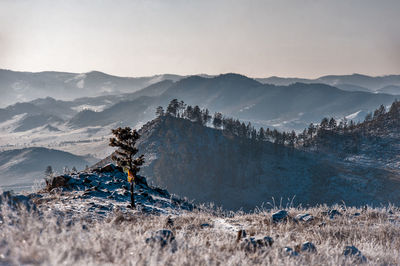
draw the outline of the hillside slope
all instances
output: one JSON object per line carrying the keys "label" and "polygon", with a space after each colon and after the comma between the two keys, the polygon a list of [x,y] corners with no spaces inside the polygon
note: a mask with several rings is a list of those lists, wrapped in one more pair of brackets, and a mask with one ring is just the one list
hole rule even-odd
{"label": "hillside slope", "polygon": [[[228,209],[239,209],[250,210],[266,202],[270,202],[273,198],[287,202],[294,198],[294,204],[314,205],[326,203],[330,204],[344,202],[349,205],[375,204],[391,202],[400,203],[400,197],[397,192],[400,187],[399,173],[387,169],[345,161],[333,155],[306,151],[302,151],[268,142],[259,142],[227,135],[222,131],[204,127],[186,120],[165,116],[148,123],[140,131],[142,135],[138,143],[139,151],[145,154],[147,161],[141,173],[148,177],[148,180],[158,185],[166,187],[171,192],[194,199],[198,202],[213,202]],[[108,158],[101,163],[109,162]]]}
{"label": "hillside slope", "polygon": [[3,189],[12,189],[17,191],[24,189],[29,191],[36,181],[42,181],[44,177],[44,171],[48,165],[52,166],[53,170],[62,173],[64,167],[68,167],[70,169],[75,166],[78,169],[84,169],[86,165],[93,163],[94,159],[86,157],[73,155],[73,154],[57,150],[42,148],[26,148],[22,149],[17,149],[4,151],[0,152],[0,184]]}
{"label": "hillside slope", "polygon": [[161,95],[160,105],[164,106],[171,100],[175,98],[183,101],[188,104],[207,108],[212,112],[218,111],[226,115],[235,117],[265,127],[275,127],[286,130],[299,129],[306,127],[309,123],[319,121],[322,117],[329,116],[340,118],[361,111],[370,111],[381,104],[388,105],[395,101],[395,96],[386,94],[376,94],[368,92],[354,91],[344,91],[332,86],[321,84],[294,83],[287,86],[279,86],[259,83],[253,79],[237,74],[224,74],[212,78],[192,77],[185,78],[174,84]]}
{"label": "hillside slope", "polygon": [[195,265],[336,265],[399,265],[400,235],[400,209],[392,205],[376,208],[353,208],[345,205],[321,206],[310,208],[289,208],[279,209],[278,205],[270,209],[261,208],[251,213],[222,211],[214,207],[194,205],[157,187],[147,185],[144,177],[140,176],[141,182],[135,186],[136,209],[127,208],[130,195],[126,175],[111,164],[94,170],[54,177],[46,187],[29,194],[14,194],[7,191],[0,194],[1,221],[0,234],[0,265],[57,265],[61,263],[68,265]]}

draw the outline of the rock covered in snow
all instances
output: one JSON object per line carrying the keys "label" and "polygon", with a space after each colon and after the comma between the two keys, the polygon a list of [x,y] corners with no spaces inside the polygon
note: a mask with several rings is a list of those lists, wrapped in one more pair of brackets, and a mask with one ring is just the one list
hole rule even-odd
{"label": "rock covered in snow", "polygon": [[296,215],[295,220],[298,221],[308,222],[313,220],[314,218],[311,214],[305,213],[307,214],[300,214]]}
{"label": "rock covered in snow", "polygon": [[242,249],[249,252],[254,252],[259,249],[261,248],[268,247],[272,246],[274,242],[272,238],[270,236],[266,236],[262,238],[254,238],[252,237],[248,238],[244,238],[241,244]]}
{"label": "rock covered in snow", "polygon": [[352,258],[356,259],[358,262],[365,262],[367,261],[366,257],[362,254],[360,250],[359,250],[354,246],[346,246],[344,249],[343,254],[345,257]]}
{"label": "rock covered in snow", "polygon": [[[45,189],[33,194],[29,195],[36,202],[46,202],[46,204],[53,204],[54,209],[81,213],[98,218],[105,217],[112,211],[133,212],[126,207],[130,202],[130,184],[127,180],[127,175],[118,167],[111,164],[97,169],[55,177],[48,182]],[[137,208],[133,211],[145,213],[158,214],[170,214],[193,210],[193,205],[175,196],[171,195],[165,190],[148,185],[145,178],[141,176],[137,176],[134,188],[135,201]],[[54,194],[58,194],[58,198],[54,198]],[[60,200],[64,204],[59,204]]]}
{"label": "rock covered in snow", "polygon": [[297,256],[300,254],[292,249],[293,248],[288,247],[284,247],[283,250],[284,254],[290,256],[290,257]]}
{"label": "rock covered in snow", "polygon": [[330,219],[334,219],[336,215],[337,216],[341,216],[342,215],[339,211],[335,209],[332,209],[328,211],[321,213],[324,215],[326,215],[330,217]]}
{"label": "rock covered in snow", "polygon": [[313,253],[317,251],[316,246],[311,242],[306,242],[301,245],[300,250],[302,252],[311,252]]}
{"label": "rock covered in snow", "polygon": [[279,222],[284,221],[288,219],[288,212],[284,210],[280,210],[272,214],[272,221],[275,222]]}

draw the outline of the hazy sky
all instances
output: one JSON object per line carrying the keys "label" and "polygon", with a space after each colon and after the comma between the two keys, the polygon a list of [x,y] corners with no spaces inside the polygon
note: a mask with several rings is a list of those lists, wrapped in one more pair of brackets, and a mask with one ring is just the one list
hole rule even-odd
{"label": "hazy sky", "polygon": [[27,71],[55,70],[59,71],[82,72],[97,70],[117,75],[138,76],[166,73],[186,74],[205,73],[212,74],[234,72],[256,77],[265,77],[273,75],[315,77],[327,74],[342,74],[361,73],[374,75],[391,74],[400,74],[400,1],[338,0],[249,1],[161,0],[157,1],[81,0],[0,0],[0,68]]}

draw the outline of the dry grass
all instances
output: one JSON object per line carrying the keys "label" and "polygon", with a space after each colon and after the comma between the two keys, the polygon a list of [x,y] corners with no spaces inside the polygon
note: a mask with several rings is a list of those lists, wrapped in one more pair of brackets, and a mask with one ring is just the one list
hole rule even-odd
{"label": "dry grass", "polygon": [[[348,245],[355,245],[367,259],[367,264],[376,265],[400,265],[400,211],[394,208],[380,208],[364,210],[354,208],[340,209],[335,207],[343,214],[332,219],[323,213],[328,209],[324,206],[307,209],[290,208],[288,211],[291,218],[300,213],[310,213],[316,218],[310,222],[297,222],[290,219],[286,222],[278,223],[271,223],[271,211],[263,210],[253,214],[235,213],[224,213],[220,211],[198,211],[184,213],[178,216],[159,216],[136,213],[111,213],[108,218],[101,220],[85,219],[81,214],[73,214],[71,217],[43,208],[41,214],[21,210],[15,211],[3,205],[1,213],[0,236],[0,264],[5,265],[37,264],[44,265],[108,265],[112,264],[125,265],[251,265],[255,264],[270,265],[353,265],[358,263],[357,259],[346,258],[342,255],[344,247]],[[272,247],[262,247],[251,253],[243,248],[243,240],[237,241],[237,231],[244,228],[248,236],[260,237],[271,236],[274,241]],[[174,233],[176,242],[163,247],[147,244],[145,239],[158,229],[169,229]],[[300,252],[299,256],[288,256],[281,250],[287,246],[294,249],[305,241],[312,241],[318,249],[316,253]],[[174,244],[178,248],[174,252]]]}

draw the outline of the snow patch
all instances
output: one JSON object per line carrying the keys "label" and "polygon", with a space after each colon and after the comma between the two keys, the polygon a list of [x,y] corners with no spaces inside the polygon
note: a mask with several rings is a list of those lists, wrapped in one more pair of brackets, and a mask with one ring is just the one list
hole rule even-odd
{"label": "snow patch", "polygon": [[360,110],[347,116],[345,116],[346,119],[351,120],[356,118],[362,111],[363,110]]}
{"label": "snow patch", "polygon": [[78,106],[72,107],[72,109],[79,112],[85,110],[89,110],[97,112],[100,112],[104,110],[107,106],[108,105],[95,105],[83,104]]}
{"label": "snow patch", "polygon": [[84,79],[81,80],[76,83],[76,84],[78,88],[83,89],[84,87],[84,83],[85,85],[84,80]]}
{"label": "snow patch", "polygon": [[239,112],[243,112],[244,110],[248,110],[254,107],[255,105],[256,104],[252,104],[248,106],[246,106],[243,108],[239,110]]}

